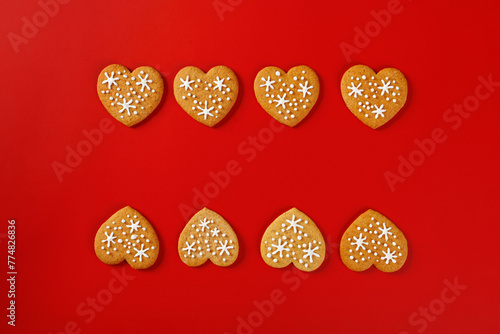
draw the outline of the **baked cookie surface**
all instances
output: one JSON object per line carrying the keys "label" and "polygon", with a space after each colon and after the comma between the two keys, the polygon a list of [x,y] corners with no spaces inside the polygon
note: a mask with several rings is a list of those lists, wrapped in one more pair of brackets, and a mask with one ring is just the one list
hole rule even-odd
{"label": "baked cookie surface", "polygon": [[404,75],[398,70],[394,68],[386,68],[377,73],[367,66],[363,65],[357,65],[350,68],[344,73],[341,83],[341,90],[342,96],[348,108],[358,119],[371,128],[375,129],[389,122],[400,110],[404,105],[407,99],[408,89],[407,81]]}
{"label": "baked cookie surface", "polygon": [[101,71],[97,81],[97,89],[98,95],[102,103],[109,113],[117,120],[125,125],[130,127],[142,121],[150,115],[160,103],[164,90],[164,84],[160,73],[151,67],[145,66],[138,67],[132,72],[123,65],[114,64],[108,66]]}
{"label": "baked cookie surface", "polygon": [[147,219],[140,213],[129,206],[127,206],[117,212],[101,225],[95,236],[94,249],[97,256],[102,262],[112,265],[120,263],[125,260],[133,269],[146,269],[154,264],[159,254],[159,241],[156,233],[153,227]]}
{"label": "baked cookie surface", "polygon": [[210,127],[214,126],[227,116],[237,100],[239,90],[239,86],[237,76],[229,67],[223,66],[215,66],[206,73],[194,66],[189,66],[180,70],[177,74],[174,80],[174,93],[176,100],[185,112],[197,121]]}
{"label": "baked cookie surface", "polygon": [[262,238],[261,245],[261,255],[265,263],[274,268],[282,268],[287,266],[291,263],[300,270],[307,271],[314,271],[322,264],[325,258],[326,249],[324,239],[320,231],[316,225],[306,214],[295,208],[292,208],[275,219],[267,228]]}
{"label": "baked cookie surface", "polygon": [[404,264],[407,258],[408,252],[407,241],[402,231],[392,222],[387,217],[376,211],[370,209],[359,216],[348,228],[343,235],[340,246],[340,253],[343,263],[350,269],[354,271],[364,271],[373,265],[378,269],[384,272],[393,272],[399,270]]}
{"label": "baked cookie surface", "polygon": [[239,253],[239,246],[238,239],[234,231],[228,222],[219,214],[211,210],[204,208],[194,215],[186,225],[179,238],[178,245],[178,251],[180,259],[189,266],[193,267],[200,266],[208,260],[217,265],[223,267],[229,266],[235,262]]}
{"label": "baked cookie surface", "polygon": [[318,77],[314,70],[307,66],[303,65],[294,67],[288,71],[288,73],[277,67],[272,66],[262,69],[257,75],[254,82],[254,91],[258,102],[266,112],[278,121],[283,124],[293,127],[300,123],[309,113],[314,106],[319,96],[320,87]]}

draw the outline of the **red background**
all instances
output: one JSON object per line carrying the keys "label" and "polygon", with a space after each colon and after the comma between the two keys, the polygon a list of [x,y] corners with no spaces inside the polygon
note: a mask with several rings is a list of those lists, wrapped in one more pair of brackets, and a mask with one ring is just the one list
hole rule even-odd
{"label": "red background", "polygon": [[[347,62],[339,46],[342,42],[354,45],[355,27],[363,29],[373,18],[371,11],[387,10],[387,0],[365,2],[343,1],[228,1],[234,4],[220,19],[211,1],[126,1],[112,3],[71,0],[15,53],[7,33],[21,34],[24,16],[30,21],[42,9],[36,1],[2,1],[0,7],[2,79],[0,83],[1,106],[1,223],[0,238],[2,278],[6,276],[7,219],[17,220],[17,325],[14,330],[6,324],[7,286],[4,278],[0,284],[2,329],[20,333],[102,332],[123,333],[190,332],[236,333],[243,320],[252,324],[239,332],[407,333],[489,333],[498,331],[499,292],[497,264],[499,223],[499,87],[455,129],[443,119],[447,109],[474,94],[481,75],[500,82],[498,1],[459,1],[401,0],[402,9]],[[181,203],[192,205],[195,189],[201,189],[212,180],[209,173],[222,171],[230,160],[238,161],[242,171],[206,205],[224,216],[233,226],[241,243],[240,259],[232,267],[222,268],[209,264],[194,269],[183,264],[177,254],[177,239],[186,222],[178,207]],[[255,73],[272,64],[286,70],[302,63],[315,69],[321,80],[321,97],[308,118],[299,126],[278,131],[250,163],[238,150],[239,144],[250,148],[249,139],[270,125],[270,116],[258,105],[252,90]],[[409,241],[410,255],[403,269],[391,275],[372,268],[360,274],[349,270],[341,263],[337,246],[343,232],[358,215],[370,207],[381,212],[398,225]],[[275,217],[295,205],[309,215],[320,228],[333,253],[318,271],[305,275],[269,267],[260,259],[259,246],[262,234]],[[389,66],[399,68],[409,80],[409,100],[398,116],[384,127],[374,131],[357,120],[344,105],[339,86],[343,72],[358,62],[378,70]],[[96,78],[103,67],[117,62],[131,69],[143,65],[153,66],[163,74],[167,88],[162,105],[147,121],[131,129],[116,122],[101,105],[96,93]],[[161,256],[151,270],[135,271],[125,264],[113,267],[101,263],[93,252],[93,238],[101,223],[126,204],[136,208],[152,222],[162,242]],[[237,104],[221,125],[211,129],[193,120],[176,103],[171,88],[176,71],[190,64],[205,70],[222,63],[237,72],[241,88]],[[111,119],[114,128],[60,183],[52,167],[54,161],[65,163],[67,145],[74,149],[86,138],[81,131],[97,129],[102,119]],[[448,140],[436,145],[435,151],[392,191],[383,175],[387,170],[397,174],[400,154],[406,159],[418,149],[414,141],[428,139],[435,128],[442,128]],[[255,303],[270,299],[273,290],[280,302],[262,318]],[[445,280],[456,280],[467,287],[453,302],[443,303],[454,295],[446,289]],[[106,303],[90,320],[88,298],[98,297]],[[113,269],[134,277],[124,288],[113,280]],[[109,282],[122,290],[109,293]],[[432,306],[427,320],[420,312]]]}

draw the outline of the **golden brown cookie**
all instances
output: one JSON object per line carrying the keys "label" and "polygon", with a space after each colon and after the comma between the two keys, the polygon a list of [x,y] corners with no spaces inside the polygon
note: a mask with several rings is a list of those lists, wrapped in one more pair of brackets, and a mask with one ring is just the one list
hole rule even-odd
{"label": "golden brown cookie", "polygon": [[378,269],[384,272],[393,272],[398,270],[402,267],[406,260],[408,252],[407,242],[405,237],[401,230],[385,216],[375,211],[370,209],[358,217],[349,227],[345,232],[342,238],[340,246],[340,251],[341,259],[348,268],[354,271],[363,271],[373,265]]}
{"label": "golden brown cookie", "polygon": [[314,70],[307,66],[302,65],[294,67],[288,71],[288,73],[277,67],[267,67],[261,70],[257,75],[254,82],[254,90],[257,100],[266,112],[278,121],[288,126],[293,127],[302,121],[308,114],[315,104],[318,98],[320,89],[319,80]]}
{"label": "golden brown cookie", "polygon": [[189,66],[180,70],[177,74],[174,80],[174,95],[179,105],[192,117],[199,122],[212,127],[221,121],[229,112],[235,103],[238,95],[239,87],[237,76],[231,69],[225,66],[219,66],[213,67],[207,74],[197,67]]}
{"label": "golden brown cookie", "polygon": [[96,255],[102,262],[112,265],[117,264],[125,260],[133,269],[146,269],[154,264],[159,254],[159,241],[154,229],[145,217],[131,207],[127,206],[117,212],[101,225],[96,235],[94,243],[94,247]]}
{"label": "golden brown cookie", "polygon": [[227,221],[217,213],[211,210],[204,208],[194,215],[187,224],[179,237],[178,248],[179,255],[182,261],[189,266],[194,267],[205,263],[208,259],[216,265],[224,267],[228,266],[235,262],[238,256],[239,250],[239,245],[237,237],[235,233]]}
{"label": "golden brown cookie", "polygon": [[132,73],[125,66],[117,64],[113,64],[108,66],[102,70],[98,78],[97,85],[97,91],[100,99],[103,105],[114,118],[129,127],[139,123],[151,114],[160,102],[163,94],[164,88],[163,80],[159,72],[152,67],[144,66],[136,68]]}
{"label": "golden brown cookie", "polygon": [[344,74],[341,83],[341,90],[344,101],[351,112],[360,120],[365,124],[374,129],[383,125],[393,118],[406,102],[408,90],[407,81],[404,75],[398,70],[394,68],[386,68],[377,73],[367,66],[363,65],[356,65],[347,70]]}
{"label": "golden brown cookie", "polygon": [[292,263],[299,269],[305,271],[311,271],[315,270],[321,265],[325,258],[325,243],[322,234],[314,222],[305,214],[296,208],[292,208],[275,219],[266,230],[262,238],[261,245],[261,255],[264,261],[270,266],[276,268],[282,268]]}

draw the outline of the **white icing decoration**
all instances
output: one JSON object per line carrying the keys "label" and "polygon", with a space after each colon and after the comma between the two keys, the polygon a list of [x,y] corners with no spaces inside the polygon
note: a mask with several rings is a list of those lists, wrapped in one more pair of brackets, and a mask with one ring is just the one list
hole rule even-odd
{"label": "white icing decoration", "polygon": [[[127,102],[125,98],[123,98],[123,103],[117,102],[117,104],[122,106],[122,109],[118,112],[121,113],[126,110],[129,116],[131,116],[130,109],[131,108],[135,108],[137,107],[130,104],[133,102],[133,99],[131,99]],[[121,94],[120,97],[122,97]]]}
{"label": "white icing decoration", "polygon": [[142,256],[149,258],[149,257],[146,253],[149,249],[150,248],[144,249],[144,244],[141,244],[141,249],[139,250],[135,248],[134,249],[137,253],[133,256],[135,257],[139,257],[139,261],[142,262]]}
{"label": "white icing decoration", "polygon": [[308,85],[308,81],[306,81],[304,85],[303,85],[299,83],[299,85],[302,89],[303,90],[299,89],[298,88],[298,92],[302,92],[303,94],[303,98],[307,95],[311,95],[311,92],[308,91],[313,88],[312,84],[309,88],[307,85]]}
{"label": "white icing decoration", "polygon": [[394,233],[390,232],[389,231],[393,228],[391,227],[387,228],[384,222],[383,224],[383,228],[378,227],[380,228],[378,229],[382,231],[380,235],[379,234],[379,238],[383,236],[385,236],[386,241],[388,240],[388,236],[389,234],[391,235]]}
{"label": "white icing decoration", "polygon": [[113,232],[112,231],[110,235],[108,235],[106,231],[105,233],[105,237],[106,235],[107,239],[101,241],[103,242],[107,242],[107,247],[109,248],[110,246],[111,241],[114,245],[115,241],[112,241],[117,237],[112,235],[115,233]]}
{"label": "white icing decoration", "polygon": [[193,251],[194,253],[195,249],[193,246],[195,245],[195,242],[194,242],[190,245],[186,240],[186,245],[187,247],[181,249],[188,252],[188,255],[190,255],[190,252]]}
{"label": "white icing decoration", "polygon": [[271,85],[277,81],[271,81],[270,77],[269,75],[267,80],[263,77],[260,79],[266,83],[259,86],[262,87],[266,87],[266,92],[270,91],[269,90],[269,88],[274,89],[274,87],[275,86]]}
{"label": "white icing decoration", "polygon": [[[180,85],[180,87],[184,87],[185,89],[186,92],[188,89],[193,90],[193,88],[189,85],[194,82],[194,80],[190,81],[189,80],[189,74],[184,81],[181,77],[180,79],[183,84]],[[189,96],[192,94],[188,93],[188,97]]]}
{"label": "white icing decoration", "polygon": [[309,243],[309,248],[307,249],[302,249],[302,251],[306,253],[303,257],[304,258],[310,257],[309,258],[309,259],[312,264],[313,260],[313,256],[320,257],[319,254],[315,253],[315,251],[319,249],[319,246],[316,246],[316,247],[312,249],[311,247],[312,247],[311,243]]}
{"label": "white icing decoration", "polygon": [[108,76],[108,73],[106,72],[104,73],[107,79],[102,82],[102,84],[108,84],[108,89],[110,89],[112,84],[117,86],[116,80],[117,82],[119,79],[118,77],[114,77],[114,72],[111,73],[111,76]]}
{"label": "white icing decoration", "polygon": [[278,239],[278,243],[277,245],[273,244],[271,244],[271,246],[276,248],[276,250],[272,253],[273,255],[277,253],[278,251],[280,254],[280,258],[283,258],[282,252],[285,251],[290,251],[290,249],[284,247],[286,246],[288,242],[286,240],[282,245],[281,243],[281,239]]}
{"label": "white icing decoration", "polygon": [[235,246],[227,246],[228,242],[226,239],[224,245],[221,240],[219,242],[221,246],[216,248],[217,250],[221,250],[220,255],[222,256],[223,253],[226,252],[228,256],[229,255],[230,255],[229,251],[227,250],[235,248],[233,247]]}
{"label": "white icing decoration", "polygon": [[366,245],[369,243],[365,242],[365,241],[367,237],[362,238],[362,233],[360,233],[359,238],[356,238],[356,236],[353,236],[353,240],[354,238],[355,242],[350,244],[352,245],[356,245],[356,252],[360,247],[364,250],[366,249],[364,245],[365,243]]}
{"label": "white icing decoration", "polygon": [[277,96],[279,100],[273,100],[273,102],[277,102],[276,108],[280,108],[279,107],[281,104],[285,110],[286,108],[285,103],[289,102],[289,100],[285,100],[286,94],[285,92],[281,98],[279,94]]}
{"label": "white icing decoration", "polygon": [[[138,76],[141,81],[140,82],[136,82],[136,85],[141,85],[141,92],[143,92],[145,87],[149,89],[147,90],[151,90],[151,89],[148,85],[148,83],[152,83],[153,81],[151,79],[147,80],[147,79],[149,75],[150,74],[146,74],[144,78],[142,78],[139,74]],[[141,73],[144,73],[142,70]]]}
{"label": "white icing decoration", "polygon": [[385,256],[386,257],[381,257],[381,260],[386,260],[386,264],[389,264],[389,261],[393,261],[391,262],[396,263],[395,257],[396,258],[398,257],[395,255],[396,251],[390,252],[390,250],[391,249],[387,248],[387,252],[386,252],[382,250],[382,252]]}
{"label": "white icing decoration", "polygon": [[205,101],[205,106],[206,107],[202,108],[199,106],[196,107],[202,111],[198,113],[198,115],[202,115],[204,116],[204,120],[206,120],[208,115],[213,117],[214,115],[209,112],[215,108],[213,106],[207,109],[207,101]]}
{"label": "white icing decoration", "polygon": [[383,104],[379,107],[376,105],[374,105],[374,108],[376,108],[376,110],[372,111],[372,115],[373,113],[377,114],[375,115],[375,119],[376,119],[380,116],[385,117],[384,112],[387,110],[383,109],[384,105]]}
{"label": "white icing decoration", "polygon": [[140,221],[137,221],[135,224],[131,218],[130,222],[130,225],[126,225],[126,227],[130,228],[130,233],[135,232],[133,231],[138,231],[138,228],[142,227],[139,225]]}
{"label": "white icing decoration", "polygon": [[[381,96],[385,95],[383,94],[385,93],[389,94],[389,88],[395,88],[392,86],[390,86],[390,82],[389,80],[386,84],[383,79],[382,82],[383,86],[382,87],[378,87],[376,88],[381,89]],[[387,77],[386,79],[388,79]]]}
{"label": "white icing decoration", "polygon": [[225,80],[224,78],[220,79],[219,78],[217,75],[216,80],[214,80],[214,83],[217,85],[213,88],[214,90],[219,89],[219,91],[221,91],[223,87],[227,87],[228,86],[223,83],[224,79]]}
{"label": "white icing decoration", "polygon": [[286,219],[286,222],[290,224],[287,228],[286,230],[288,230],[293,227],[294,233],[297,233],[297,228],[299,228],[303,229],[303,226],[299,225],[298,223],[302,221],[302,219],[298,218],[299,219],[295,220],[295,215],[293,215],[291,220]]}
{"label": "white icing decoration", "polygon": [[206,227],[209,231],[211,229],[208,226],[208,224],[214,222],[206,219],[208,218],[204,218],[204,219],[202,222],[200,219],[200,224],[198,225],[202,228],[202,232],[204,232],[204,230]]}

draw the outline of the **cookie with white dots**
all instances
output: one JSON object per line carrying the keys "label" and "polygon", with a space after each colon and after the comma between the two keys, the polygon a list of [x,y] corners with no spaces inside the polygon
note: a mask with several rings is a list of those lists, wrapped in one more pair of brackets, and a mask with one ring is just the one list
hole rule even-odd
{"label": "cookie with white dots", "polygon": [[320,87],[318,77],[313,69],[307,66],[302,65],[291,68],[287,73],[280,68],[271,66],[263,69],[257,74],[254,83],[254,91],[258,102],[266,112],[278,121],[283,124],[293,127],[302,121],[309,113],[315,104],[319,96]]}
{"label": "cookie with white dots", "polygon": [[147,219],[140,213],[128,205],[117,212],[101,225],[95,237],[94,246],[95,252],[97,256],[102,262],[112,265],[120,263],[125,260],[133,269],[146,269],[154,264],[159,254],[159,241],[156,233],[153,227]]}
{"label": "cookie with white dots", "polygon": [[211,210],[204,208],[194,215],[187,224],[180,235],[178,245],[178,252],[182,261],[189,266],[193,267],[200,266],[208,260],[217,265],[223,267],[229,266],[235,262],[238,256],[239,250],[238,238],[229,223],[219,214]]}
{"label": "cookie with white dots", "polygon": [[238,80],[236,75],[229,67],[223,66],[215,66],[206,73],[194,66],[189,66],[180,70],[177,74],[174,80],[174,94],[177,101],[184,111],[197,121],[210,127],[214,126],[227,116],[234,105],[238,96],[239,88]]}
{"label": "cookie with white dots", "polygon": [[288,266],[291,262],[299,269],[305,271],[312,271],[317,269],[324,262],[326,250],[324,239],[321,232],[313,221],[306,214],[295,208],[292,208],[275,219],[267,228],[262,238],[261,245],[261,255],[264,261],[270,266],[276,268],[282,268]]}
{"label": "cookie with white dots", "polygon": [[103,69],[99,75],[97,83],[97,89],[98,95],[102,103],[109,113],[117,120],[125,125],[130,127],[142,121],[150,115],[160,103],[164,90],[164,85],[163,80],[159,72],[152,67],[144,66],[136,68],[132,73],[125,66],[117,64],[112,64]]}
{"label": "cookie with white dots", "polygon": [[389,122],[401,109],[404,105],[407,99],[408,89],[407,81],[403,73],[394,68],[386,68],[377,73],[367,66],[363,65],[357,65],[348,69],[344,74],[341,83],[341,92],[344,100],[348,108],[358,119],[371,128],[375,129]]}
{"label": "cookie with white dots", "polygon": [[342,238],[340,246],[340,253],[343,263],[350,269],[354,271],[364,271],[373,265],[378,269],[384,272],[393,272],[399,270],[404,264],[407,258],[408,252],[407,241],[402,231],[392,222],[388,218],[376,211],[370,209],[359,216],[349,227],[345,232]]}

